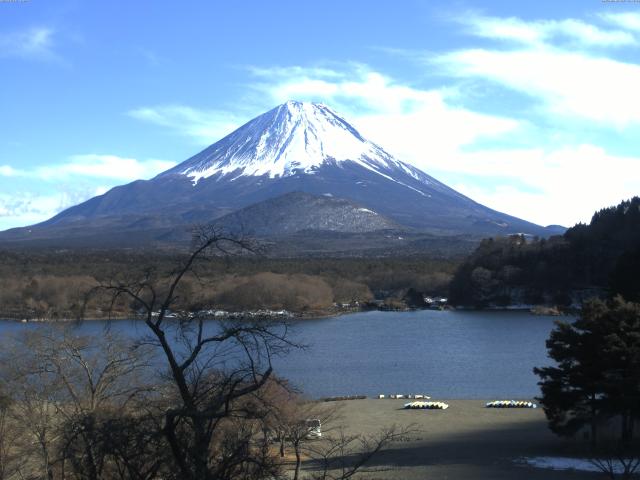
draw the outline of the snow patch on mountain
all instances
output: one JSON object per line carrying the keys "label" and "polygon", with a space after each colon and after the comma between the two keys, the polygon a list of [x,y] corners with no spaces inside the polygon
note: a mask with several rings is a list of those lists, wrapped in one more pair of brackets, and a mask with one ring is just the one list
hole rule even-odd
{"label": "snow patch on mountain", "polygon": [[357,210],[360,212],[369,213],[374,214],[372,215],[377,215],[377,213],[369,209],[365,208],[358,208]]}

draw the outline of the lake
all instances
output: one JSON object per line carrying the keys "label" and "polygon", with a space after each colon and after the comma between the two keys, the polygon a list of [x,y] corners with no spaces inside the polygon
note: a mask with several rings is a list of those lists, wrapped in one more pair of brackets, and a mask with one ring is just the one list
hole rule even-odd
{"label": "lake", "polygon": [[[501,398],[529,398],[539,395],[538,378],[532,372],[533,367],[553,364],[546,354],[545,341],[553,327],[554,317],[534,316],[524,312],[502,311],[437,311],[425,310],[409,312],[364,312],[329,318],[294,322],[293,339],[310,346],[305,351],[293,351],[289,356],[275,360],[275,370],[278,375],[289,379],[312,398],[345,395],[370,395],[400,393],[424,393],[436,398],[480,399]],[[145,325],[131,321],[113,321],[110,327],[133,338],[146,333]],[[0,321],[0,336],[26,328],[39,328],[38,324]],[[83,334],[100,334],[106,323],[99,321],[83,322],[78,327]]]}

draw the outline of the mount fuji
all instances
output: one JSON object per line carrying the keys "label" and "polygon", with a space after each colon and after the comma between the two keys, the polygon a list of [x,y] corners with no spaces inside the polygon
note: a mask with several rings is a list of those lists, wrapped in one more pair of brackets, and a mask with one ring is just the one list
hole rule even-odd
{"label": "mount fuji", "polygon": [[[44,244],[89,245],[144,245],[162,243],[181,243],[190,224],[215,222],[233,229],[241,226],[249,233],[259,224],[255,234],[264,237],[276,237],[303,232],[333,232],[350,233],[401,231],[440,236],[467,235],[475,237],[521,233],[544,236],[563,232],[560,227],[543,227],[488,208],[455,191],[417,168],[395,158],[381,147],[365,138],[339,114],[324,104],[290,101],[255,118],[201,152],[150,180],[140,180],[118,187],[62,212],[43,223],[0,233],[1,242],[34,241]],[[425,156],[430,153],[425,143]]]}

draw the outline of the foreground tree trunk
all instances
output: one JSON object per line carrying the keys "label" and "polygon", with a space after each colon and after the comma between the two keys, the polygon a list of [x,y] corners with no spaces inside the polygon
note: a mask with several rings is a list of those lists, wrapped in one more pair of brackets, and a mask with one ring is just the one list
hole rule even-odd
{"label": "foreground tree trunk", "polygon": [[294,475],[294,480],[298,480],[299,476],[299,474],[302,462],[301,457],[300,450],[299,448],[295,448],[295,453],[296,461]]}
{"label": "foreground tree trunk", "polygon": [[[270,324],[266,319],[247,321],[218,321],[213,332],[204,327],[206,317],[196,314],[183,315],[178,323],[166,318],[178,299],[177,291],[182,280],[193,271],[196,261],[202,259],[210,249],[216,249],[226,255],[233,250],[254,250],[249,242],[226,235],[212,227],[201,227],[195,234],[195,248],[182,265],[166,278],[156,278],[148,271],[141,280],[132,282],[115,282],[101,286],[100,290],[110,292],[112,306],[120,296],[134,302],[137,311],[144,311],[144,320],[167,364],[172,388],[175,393],[175,402],[166,410],[163,431],[171,450],[175,466],[183,480],[231,480],[241,474],[245,478],[258,478],[277,474],[277,466],[268,458],[246,447],[246,438],[225,438],[224,427],[232,419],[258,420],[265,415],[263,405],[245,409],[244,403],[250,399],[255,400],[257,393],[270,379],[273,371],[271,363],[273,356],[283,354],[293,345],[287,339],[287,324]],[[220,368],[230,358],[240,359],[233,368]],[[167,337],[169,333],[180,339],[181,345],[172,344]],[[215,441],[221,442],[226,448],[218,447]]]}

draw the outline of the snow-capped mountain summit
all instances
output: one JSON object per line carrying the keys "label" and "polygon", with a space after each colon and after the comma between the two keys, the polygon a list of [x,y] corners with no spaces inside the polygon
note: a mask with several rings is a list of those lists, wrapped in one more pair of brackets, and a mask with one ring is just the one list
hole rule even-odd
{"label": "snow-capped mountain summit", "polygon": [[194,184],[204,178],[215,176],[267,176],[271,178],[291,176],[297,173],[313,174],[326,162],[338,163],[349,161],[381,175],[385,176],[384,170],[399,168],[415,178],[428,182],[425,175],[413,167],[397,160],[376,144],[366,139],[340,115],[324,104],[307,102],[289,101],[252,120],[229,135],[188,160],[160,175],[166,175],[178,173],[191,178]]}
{"label": "snow-capped mountain summit", "polygon": [[340,115],[326,105],[319,103],[288,101],[248,122],[221,140],[173,168],[160,174],[158,178],[181,175],[189,178],[194,186],[204,179],[228,180],[233,181],[243,177],[261,177],[275,179],[300,175],[313,175],[330,167],[350,168],[359,167],[412,190],[422,196],[429,197],[430,193],[420,187],[424,185],[432,189],[445,190],[452,194],[458,194],[420,170],[395,158],[378,145],[366,139]]}
{"label": "snow-capped mountain summit", "polygon": [[[367,232],[404,229],[431,235],[465,235],[480,236],[515,233],[546,235],[556,232],[488,208],[455,191],[422,171],[393,157],[382,148],[364,137],[340,115],[324,104],[289,101],[255,118],[194,156],[150,180],[140,180],[118,187],[64,211],[47,221],[35,226],[3,232],[0,239],[19,241],[30,239],[72,238],[76,244],[110,240],[111,244],[129,244],[135,238],[140,243],[149,239],[163,241],[175,237],[175,232],[185,232],[192,223],[229,222],[234,225],[249,221],[263,236],[280,236],[296,231]],[[252,225],[242,225],[251,233]],[[429,155],[428,146],[425,142],[425,155]]]}

